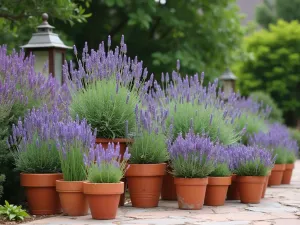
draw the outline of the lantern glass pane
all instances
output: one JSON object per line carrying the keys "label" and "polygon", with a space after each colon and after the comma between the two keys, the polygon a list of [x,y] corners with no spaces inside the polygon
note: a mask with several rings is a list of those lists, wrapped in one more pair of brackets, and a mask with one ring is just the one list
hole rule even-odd
{"label": "lantern glass pane", "polygon": [[39,72],[43,74],[48,75],[49,71],[49,55],[48,51],[33,51],[33,53],[35,56],[35,66],[34,66],[36,74],[37,73],[39,73]]}
{"label": "lantern glass pane", "polygon": [[230,94],[233,90],[233,88],[232,81],[226,80],[227,81],[223,81],[223,85],[224,97],[227,98],[228,98]]}
{"label": "lantern glass pane", "polygon": [[55,64],[54,62],[55,68],[55,77],[60,85],[61,83],[62,85],[62,57],[63,57],[61,52],[55,52]]}

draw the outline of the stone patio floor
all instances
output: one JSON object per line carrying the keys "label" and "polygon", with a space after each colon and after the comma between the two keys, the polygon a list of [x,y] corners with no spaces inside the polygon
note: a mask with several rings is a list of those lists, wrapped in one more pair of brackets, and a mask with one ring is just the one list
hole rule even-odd
{"label": "stone patio floor", "polygon": [[57,216],[35,221],[26,224],[49,225],[88,225],[92,224],[115,225],[202,225],[288,225],[300,225],[300,160],[298,160],[294,171],[291,185],[284,185],[267,188],[266,197],[262,200],[260,204],[242,204],[238,201],[226,201],[225,205],[220,207],[212,207],[204,206],[202,210],[179,210],[177,207],[177,202],[167,201],[160,201],[159,207],[148,209],[133,208],[129,204],[123,207],[119,208],[117,218],[113,220],[92,220],[91,215],[80,217]]}

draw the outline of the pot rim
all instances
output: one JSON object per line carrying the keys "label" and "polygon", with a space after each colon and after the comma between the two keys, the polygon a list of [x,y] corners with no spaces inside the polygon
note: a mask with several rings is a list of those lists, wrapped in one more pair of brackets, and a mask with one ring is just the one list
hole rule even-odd
{"label": "pot rim", "polygon": [[26,187],[55,187],[56,185],[56,180],[64,178],[62,173],[44,174],[29,174],[21,173],[20,176],[20,185]]}
{"label": "pot rim", "polygon": [[109,195],[118,194],[120,195],[124,193],[124,182],[121,181],[117,183],[97,183],[83,182],[83,193],[86,195]]}
{"label": "pot rim", "polygon": [[226,176],[228,177],[208,177],[208,185],[215,186],[228,186],[230,185],[232,180],[231,176]]}
{"label": "pot rim", "polygon": [[58,179],[60,180],[56,180],[56,191],[58,192],[65,193],[63,192],[70,193],[82,193],[83,191],[83,182],[85,181],[65,181],[62,179]]}
{"label": "pot rim", "polygon": [[266,181],[266,177],[268,176],[237,176],[237,179],[238,183],[265,183]]}
{"label": "pot rim", "polygon": [[293,170],[295,167],[295,163],[288,163],[290,164],[286,164],[285,170]]}
{"label": "pot rim", "polygon": [[274,164],[274,168],[273,166],[272,171],[284,171],[285,170],[286,164]]}
{"label": "pot rim", "polygon": [[206,186],[208,183],[208,177],[204,178],[186,178],[174,177],[174,181],[175,185],[190,186]]}
{"label": "pot rim", "polygon": [[129,167],[125,174],[125,177],[148,177],[159,176],[163,176],[166,174],[166,170],[167,164],[165,163],[159,163],[157,164],[129,164],[128,163]]}

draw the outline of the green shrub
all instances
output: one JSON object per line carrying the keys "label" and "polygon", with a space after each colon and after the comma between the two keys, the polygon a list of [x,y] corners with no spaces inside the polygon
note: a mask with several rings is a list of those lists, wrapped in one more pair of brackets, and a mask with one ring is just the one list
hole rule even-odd
{"label": "green shrub", "polygon": [[194,133],[202,134],[203,133],[207,134],[213,142],[219,141],[221,143],[225,145],[229,145],[237,142],[240,138],[238,132],[236,132],[235,127],[230,121],[226,121],[223,117],[224,112],[214,107],[210,106],[205,107],[205,105],[201,104],[194,104],[190,102],[176,104],[176,110],[175,108],[175,104],[171,103],[169,106],[169,110],[170,114],[167,120],[167,128],[172,124],[172,135],[175,139],[181,132],[183,136],[189,132],[192,126]]}
{"label": "green shrub", "polygon": [[147,130],[143,130],[136,135],[132,144],[129,148],[129,151],[131,155],[129,162],[132,164],[156,164],[165,162],[169,159],[168,154],[166,140],[166,136],[161,132],[155,133],[155,131],[149,132]]}
{"label": "green shrub", "polygon": [[2,173],[2,175],[0,175],[0,201],[2,196],[3,192],[3,184],[5,181],[5,177]]}
{"label": "green shrub", "polygon": [[27,217],[29,216],[26,211],[21,208],[21,206],[17,206],[12,204],[10,204],[6,201],[5,200],[5,205],[1,206],[0,207],[0,217],[4,217],[6,220],[13,221],[23,221],[25,217]]}
{"label": "green shrub", "polygon": [[[117,91],[117,82],[112,78],[108,80],[99,80],[94,83],[90,84],[85,88],[73,93],[72,100],[70,104],[70,112],[74,120],[78,114],[80,119],[86,119],[93,129],[97,129],[97,137],[106,138],[121,138],[127,136],[126,132],[132,133],[134,131],[135,123],[135,114],[134,110],[136,105],[139,101],[138,95],[134,92],[130,92],[127,87],[119,86]],[[126,129],[126,122],[128,126]]]}
{"label": "green shrub", "polygon": [[300,147],[300,130],[296,129],[290,129],[290,131],[292,139],[296,140],[298,144],[299,149]]}
{"label": "green shrub", "polygon": [[262,108],[266,110],[267,106],[271,107],[272,109],[268,119],[273,122],[282,122],[282,113],[281,108],[280,110],[275,102],[269,94],[262,91],[255,91],[257,92],[252,92],[250,96],[252,99],[262,104]]}

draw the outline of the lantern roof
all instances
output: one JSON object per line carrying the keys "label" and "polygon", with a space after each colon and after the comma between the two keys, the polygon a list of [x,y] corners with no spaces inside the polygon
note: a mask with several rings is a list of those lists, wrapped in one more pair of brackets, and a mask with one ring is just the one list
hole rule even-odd
{"label": "lantern roof", "polygon": [[237,77],[233,74],[229,68],[227,68],[225,72],[221,75],[220,80],[225,80],[223,81],[228,80],[237,80]]}
{"label": "lantern roof", "polygon": [[48,14],[43,12],[42,16],[43,22],[38,26],[37,27],[37,32],[33,34],[31,38],[28,43],[28,44],[21,46],[21,48],[57,48],[66,49],[70,49],[73,47],[66,46],[56,33],[53,33],[53,31],[54,27],[49,24],[48,21]]}

